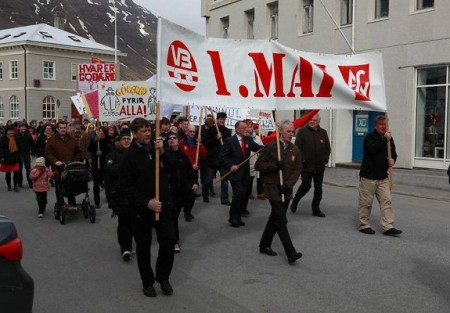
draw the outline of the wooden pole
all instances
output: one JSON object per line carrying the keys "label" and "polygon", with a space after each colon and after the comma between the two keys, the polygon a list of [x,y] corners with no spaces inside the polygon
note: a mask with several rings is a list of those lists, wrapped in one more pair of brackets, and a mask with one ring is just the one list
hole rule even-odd
{"label": "wooden pole", "polygon": [[[278,117],[278,110],[275,110],[275,125],[277,125],[276,130],[277,151],[277,155],[279,163],[281,160],[281,150],[279,138],[280,138],[279,132]],[[282,170],[280,168],[279,173],[280,186],[283,186],[284,183]],[[285,202],[285,197],[284,193],[281,194],[282,202]]]}
{"label": "wooden pole", "polygon": [[201,107],[200,110],[199,122],[197,138],[196,156],[195,161],[195,165],[198,166],[199,154],[201,138],[201,124],[203,116],[203,107]]}
{"label": "wooden pole", "polygon": [[[209,107],[209,109],[211,113],[213,120],[215,126],[217,131],[217,134],[221,133],[220,132],[219,128],[216,122],[212,108],[213,107]],[[222,146],[223,144],[223,138],[220,138],[220,142]]]}
{"label": "wooden pole", "polygon": [[[249,161],[249,160],[255,156],[265,148],[265,146],[264,146],[261,148],[255,153],[251,155],[240,163],[237,165],[238,169],[244,164]],[[233,171],[229,171],[229,172],[222,176],[213,183],[214,185],[221,181],[231,174],[232,172]]]}
{"label": "wooden pole", "polygon": [[[155,200],[159,201],[159,192],[160,188],[159,184],[160,178],[159,180],[160,168],[160,151],[159,149],[155,149]],[[156,139],[159,138],[160,134],[160,103],[158,100],[156,103],[156,126],[155,135]],[[155,221],[159,221],[160,214],[157,212],[155,212]]]}
{"label": "wooden pole", "polygon": [[[389,167],[389,182],[390,190],[393,190],[394,188],[394,180],[393,167]],[[389,160],[392,158],[391,143],[389,139],[387,142],[388,161]],[[390,130],[389,123],[389,119],[388,114],[389,113],[385,112],[386,126],[386,132],[389,132]]]}
{"label": "wooden pole", "polygon": [[[98,137],[97,140],[98,138],[97,145],[97,152],[101,151],[100,150],[100,138],[99,134],[100,126],[100,122],[98,119],[96,122],[97,133]],[[100,170],[100,156],[97,156],[97,162],[98,170]],[[104,135],[106,135],[105,133]]]}

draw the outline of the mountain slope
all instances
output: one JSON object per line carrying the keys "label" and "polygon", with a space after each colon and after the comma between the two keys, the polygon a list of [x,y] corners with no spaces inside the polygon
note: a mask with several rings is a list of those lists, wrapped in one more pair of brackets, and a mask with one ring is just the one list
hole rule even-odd
{"label": "mountain slope", "polygon": [[[64,30],[114,48],[114,0],[0,0],[0,29],[4,29],[41,23],[53,25],[55,14],[62,13],[65,19]],[[127,53],[127,57],[121,57],[120,76],[122,80],[146,80],[156,72],[156,46],[157,18],[149,11],[136,4],[131,0],[115,0],[117,12],[117,46],[119,51]]]}

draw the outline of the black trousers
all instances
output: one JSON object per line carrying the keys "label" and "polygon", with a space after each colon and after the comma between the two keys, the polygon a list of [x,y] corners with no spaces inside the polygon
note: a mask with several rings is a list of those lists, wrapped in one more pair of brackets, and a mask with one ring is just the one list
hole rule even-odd
{"label": "black trousers", "polygon": [[286,254],[288,258],[289,257],[293,256],[296,252],[291,240],[287,227],[287,221],[286,212],[290,201],[283,202],[274,200],[269,200],[271,207],[271,213],[260,241],[260,247],[264,248],[267,247],[271,247],[274,236],[278,234]]}
{"label": "black trousers", "polygon": [[96,206],[99,206],[100,204],[100,186],[103,181],[103,169],[94,169],[92,170],[93,182],[93,190],[94,202]]}
{"label": "black trousers", "polygon": [[131,213],[129,212],[123,212],[125,213],[121,213],[117,214],[118,218],[117,237],[119,245],[120,245],[121,253],[122,254],[126,251],[132,252],[132,241],[133,235],[132,224],[132,220]]}
{"label": "black trousers", "polygon": [[[18,187],[16,186],[21,182],[19,181],[20,175],[19,171],[15,171],[17,172],[13,172],[13,181],[14,187]],[[5,178],[8,188],[11,188],[11,172],[6,172],[5,174]]]}
{"label": "black trousers", "polygon": [[298,202],[308,193],[311,188],[312,180],[314,180],[314,194],[312,202],[312,207],[313,211],[319,208],[322,197],[322,184],[324,175],[324,171],[314,174],[310,173],[302,173],[301,176],[302,182],[296,193],[294,197],[294,201]]}
{"label": "black trousers", "polygon": [[241,213],[247,209],[248,199],[247,188],[249,181],[248,177],[240,181],[231,181],[231,184],[233,193],[232,200],[229,212],[229,220],[241,221]]}
{"label": "black trousers", "polygon": [[23,167],[25,167],[26,173],[26,177],[27,181],[30,186],[32,185],[32,183],[29,177],[29,176],[31,169],[31,158],[30,153],[28,153],[24,155],[21,155],[19,163],[20,164],[19,177],[18,184],[23,184]]}
{"label": "black trousers", "polygon": [[175,198],[176,216],[174,219],[174,227],[176,239],[176,242],[179,242],[180,239],[179,232],[178,218],[180,214],[182,209],[184,209],[184,214],[191,214],[195,201],[195,195],[191,189],[186,189],[184,192],[176,191],[173,193],[177,196]]}
{"label": "black trousers", "polygon": [[35,192],[35,194],[38,206],[38,212],[39,214],[43,214],[45,211],[47,203],[47,192],[45,191],[43,192]]}
{"label": "black trousers", "polygon": [[[175,209],[173,204],[163,206],[159,221],[155,221],[153,212],[142,214],[132,213],[132,218],[133,232],[136,243],[136,256],[141,279],[144,287],[152,285],[157,281],[161,281],[168,280],[172,270],[174,259],[174,246],[176,242],[174,227]],[[157,239],[159,245],[158,255],[154,274],[151,265],[151,254],[152,232],[153,227],[156,231]]]}
{"label": "black trousers", "polygon": [[262,194],[264,191],[264,180],[261,172],[259,175],[259,178],[257,178],[256,185],[257,190],[257,194]]}

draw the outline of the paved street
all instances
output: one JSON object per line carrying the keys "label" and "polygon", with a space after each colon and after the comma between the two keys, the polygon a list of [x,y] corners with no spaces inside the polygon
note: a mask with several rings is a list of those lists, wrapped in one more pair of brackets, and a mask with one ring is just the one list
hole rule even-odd
{"label": "paved street", "polygon": [[294,266],[288,264],[277,236],[272,248],[280,254],[274,258],[258,253],[258,243],[269,213],[269,205],[267,201],[250,200],[249,209],[252,215],[245,219],[247,226],[235,229],[227,224],[227,207],[221,205],[217,196],[208,204],[197,201],[193,211],[195,218],[190,224],[180,218],[182,252],[176,256],[174,269],[170,280],[176,292],[171,297],[163,296],[157,286],[158,298],[148,298],[143,295],[135,258],[128,265],[122,261],[116,239],[116,219],[112,219],[103,199],[102,207],[97,212],[97,223],[91,224],[81,216],[68,217],[64,226],[53,218],[54,192],[50,191],[46,217],[39,220],[32,192],[26,188],[17,193],[7,192],[2,173],[0,180],[0,214],[8,216],[14,220],[24,244],[24,266],[34,279],[36,287],[34,313],[143,312],[341,312],[397,312],[450,312],[450,256],[449,241],[450,201],[441,198],[432,200],[433,189],[428,191],[428,198],[398,194],[393,195],[397,226],[405,232],[400,238],[382,236],[378,225],[379,209],[375,206],[372,220],[376,235],[371,236],[357,232],[356,189],[351,186],[325,185],[322,209],[327,215],[324,220],[310,215],[310,193],[302,201],[296,214],[288,213],[289,227],[294,244],[305,256]]}

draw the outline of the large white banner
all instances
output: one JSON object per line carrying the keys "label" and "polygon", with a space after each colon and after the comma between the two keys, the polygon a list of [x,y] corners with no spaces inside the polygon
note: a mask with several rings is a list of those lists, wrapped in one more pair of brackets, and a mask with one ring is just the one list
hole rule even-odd
{"label": "large white banner", "polygon": [[386,103],[381,52],[352,55],[331,55],[303,52],[282,45],[274,41],[221,39],[208,38],[160,18],[158,28],[158,96],[160,101],[164,103],[186,104],[202,106],[218,105],[216,106],[251,108],[265,110],[280,109],[284,110],[305,109],[354,109],[386,111]]}

